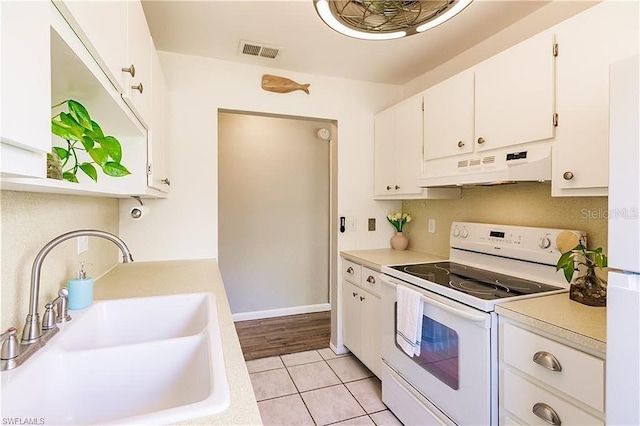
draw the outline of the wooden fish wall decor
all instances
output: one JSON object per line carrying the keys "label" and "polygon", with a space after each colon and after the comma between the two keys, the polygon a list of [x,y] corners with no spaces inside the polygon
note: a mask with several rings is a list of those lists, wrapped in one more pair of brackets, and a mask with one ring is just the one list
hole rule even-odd
{"label": "wooden fish wall decor", "polygon": [[297,90],[301,90],[308,94],[310,93],[309,88],[310,84],[300,84],[290,79],[273,75],[265,74],[262,78],[261,86],[263,90],[279,93],[288,93]]}

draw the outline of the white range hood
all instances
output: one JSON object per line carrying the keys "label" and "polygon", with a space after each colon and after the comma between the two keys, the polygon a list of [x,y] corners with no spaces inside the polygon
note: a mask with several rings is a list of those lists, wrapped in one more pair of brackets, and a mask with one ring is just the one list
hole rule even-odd
{"label": "white range hood", "polygon": [[547,145],[537,146],[512,147],[489,151],[426,161],[425,166],[425,175],[418,177],[418,187],[445,187],[475,185],[490,185],[519,182],[534,181],[542,182],[551,180],[551,146]]}

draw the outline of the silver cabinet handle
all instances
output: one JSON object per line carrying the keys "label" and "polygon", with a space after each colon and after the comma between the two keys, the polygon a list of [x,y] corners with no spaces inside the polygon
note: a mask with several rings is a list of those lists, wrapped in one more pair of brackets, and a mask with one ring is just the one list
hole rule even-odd
{"label": "silver cabinet handle", "polygon": [[130,77],[135,77],[135,68],[133,64],[132,64],[127,68],[123,68],[121,69],[123,73],[124,72],[128,73],[132,76]]}
{"label": "silver cabinet handle", "polygon": [[460,148],[464,147],[465,145],[466,144],[462,141],[458,141],[457,146]]}
{"label": "silver cabinet handle", "polygon": [[395,185],[395,189],[397,190],[401,188],[397,185]]}
{"label": "silver cabinet handle", "polygon": [[142,83],[140,83],[136,86],[131,86],[132,89],[137,90],[140,92],[138,93],[143,93],[144,88]]}
{"label": "silver cabinet handle", "polygon": [[535,353],[532,359],[534,362],[552,371],[562,371],[561,365],[557,358],[552,354],[545,351],[540,351]]}
{"label": "silver cabinet handle", "polygon": [[477,140],[477,143],[481,145],[485,143],[485,141],[483,137],[479,137]]}
{"label": "silver cabinet handle", "polygon": [[387,186],[386,188],[388,191],[391,190],[392,187],[388,185]]}
{"label": "silver cabinet handle", "polygon": [[352,292],[352,296],[355,297],[359,294],[356,292]]}
{"label": "silver cabinet handle", "polygon": [[535,403],[531,411],[538,417],[548,423],[552,425],[559,426],[561,425],[561,421],[558,415],[553,408],[544,403]]}
{"label": "silver cabinet handle", "polygon": [[563,175],[563,179],[568,181],[572,179],[573,179],[574,175],[571,171],[566,171]]}
{"label": "silver cabinet handle", "polygon": [[349,274],[353,274],[354,272],[353,268],[352,267],[348,267],[346,271]]}
{"label": "silver cabinet handle", "polygon": [[161,183],[166,185],[169,186],[171,185],[170,179],[169,178],[165,178],[161,180]]}
{"label": "silver cabinet handle", "polygon": [[375,279],[371,274],[367,279],[366,281],[371,284],[375,284],[376,280]]}
{"label": "silver cabinet handle", "polygon": [[365,299],[365,297],[361,296],[360,297],[360,301],[364,301]]}

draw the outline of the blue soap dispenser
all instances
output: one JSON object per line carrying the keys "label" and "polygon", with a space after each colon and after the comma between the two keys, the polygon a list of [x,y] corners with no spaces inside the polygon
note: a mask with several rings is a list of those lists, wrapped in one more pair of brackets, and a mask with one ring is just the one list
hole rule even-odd
{"label": "blue soap dispenser", "polygon": [[85,268],[84,262],[80,262],[77,277],[68,281],[68,289],[69,293],[68,300],[68,308],[71,310],[76,310],[85,308],[89,306],[93,303],[93,296],[94,282],[93,278],[87,278]]}

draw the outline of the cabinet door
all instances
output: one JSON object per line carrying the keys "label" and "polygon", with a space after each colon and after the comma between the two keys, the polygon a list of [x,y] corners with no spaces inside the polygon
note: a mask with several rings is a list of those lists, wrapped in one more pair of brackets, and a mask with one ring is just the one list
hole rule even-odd
{"label": "cabinet door", "polygon": [[127,74],[123,72],[121,68],[128,68],[130,64],[127,59],[128,31],[128,1],[109,1],[105,0],[91,1],[70,1],[54,0],[55,5],[67,20],[84,43],[91,54],[105,72],[110,80],[122,94],[127,82]]}
{"label": "cabinet door", "polygon": [[359,298],[361,305],[362,314],[361,319],[362,328],[361,332],[362,340],[361,344],[362,360],[368,366],[371,371],[379,377],[381,376],[382,363],[381,352],[381,325],[380,321],[381,315],[381,300],[372,294],[363,291],[361,294],[362,299]]}
{"label": "cabinet door", "polygon": [[423,189],[417,186],[417,178],[421,175],[423,152],[423,127],[422,96],[415,96],[398,104],[393,108],[394,114],[394,126],[393,150],[395,154],[395,182],[393,183],[396,194],[401,195],[421,194]]}
{"label": "cabinet door", "polygon": [[374,195],[392,195],[395,191],[395,160],[394,137],[394,110],[391,108],[377,114],[374,121]]}
{"label": "cabinet door", "polygon": [[423,93],[424,99],[424,159],[428,160],[446,157],[458,154],[470,153],[473,149],[474,143],[474,75],[473,70],[467,70],[432,87]]}
{"label": "cabinet door", "polygon": [[128,30],[128,45],[128,63],[135,65],[135,76],[128,75],[125,90],[122,92],[124,100],[132,107],[142,122],[148,127],[151,120],[151,78],[152,46],[151,37],[142,6],[141,2],[137,1],[128,1],[128,18],[127,22]]}
{"label": "cabinet door", "polygon": [[50,34],[50,4],[46,2],[32,2],[4,1],[0,4],[1,10],[1,67],[0,82],[2,89],[0,123],[3,159],[2,170],[3,175],[42,177],[46,176],[45,154],[51,150],[51,137]]}
{"label": "cabinet door", "polygon": [[[632,55],[638,51],[638,2],[604,2],[557,26],[557,40],[559,44],[559,55],[557,59],[557,107],[559,122],[554,148],[552,178],[554,195],[607,195],[608,177],[609,103],[609,64]],[[579,194],[582,189],[591,191]]]}
{"label": "cabinet door", "polygon": [[476,149],[486,150],[552,138],[554,134],[553,116],[555,112],[554,95],[554,74],[553,35],[549,32],[545,32],[531,38],[479,64],[475,69],[475,127]]}
{"label": "cabinet door", "polygon": [[168,141],[166,127],[166,91],[164,78],[157,52],[152,47],[152,83],[151,87],[152,103],[152,120],[149,132],[148,149],[148,160],[150,164],[150,172],[148,175],[148,186],[164,192],[169,192],[170,187],[169,172]]}
{"label": "cabinet door", "polygon": [[343,342],[354,354],[359,355],[361,352],[361,304],[359,298],[361,290],[352,284],[342,280],[342,311],[343,319],[342,323],[343,329]]}

